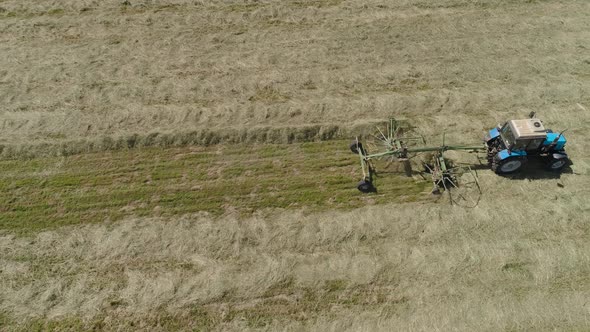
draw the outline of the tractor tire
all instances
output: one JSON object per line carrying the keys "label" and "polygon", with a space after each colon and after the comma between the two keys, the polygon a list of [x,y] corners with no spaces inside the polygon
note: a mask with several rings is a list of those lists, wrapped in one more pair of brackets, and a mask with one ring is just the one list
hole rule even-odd
{"label": "tractor tire", "polygon": [[365,151],[361,142],[359,142],[353,141],[349,147],[352,153],[357,154],[358,154],[360,150],[363,155],[365,154]]}
{"label": "tractor tire", "polygon": [[568,164],[570,160],[566,157],[564,158],[558,159],[554,158],[550,158],[546,164],[546,169],[550,171],[555,172],[557,173],[562,171]]}
{"label": "tractor tire", "polygon": [[509,174],[517,172],[522,169],[522,168],[526,162],[526,158],[518,157],[510,157],[503,160],[499,160],[495,157],[492,162],[491,169],[497,174]]}
{"label": "tractor tire", "polygon": [[364,180],[360,182],[359,183],[357,187],[360,192],[364,193],[367,193],[376,192],[376,189],[370,181]]}

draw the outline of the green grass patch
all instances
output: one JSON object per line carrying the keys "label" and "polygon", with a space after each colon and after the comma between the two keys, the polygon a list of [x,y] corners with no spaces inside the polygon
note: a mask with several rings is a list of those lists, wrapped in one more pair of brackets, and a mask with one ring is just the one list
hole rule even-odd
{"label": "green grass patch", "polygon": [[268,145],[226,145],[203,148],[190,147],[165,149],[153,148],[97,153],[55,158],[40,158],[20,161],[10,160],[0,161],[0,229],[20,234],[26,234],[65,225],[114,221],[131,216],[165,215],[170,216],[205,211],[216,215],[231,212],[247,215],[261,209],[287,208],[304,208],[316,211],[331,209],[350,209],[369,204],[420,200],[429,184],[394,174],[378,177],[375,181],[379,189],[377,194],[363,195],[357,191],[356,185],[361,176],[358,158],[350,153],[344,140],[298,144]]}

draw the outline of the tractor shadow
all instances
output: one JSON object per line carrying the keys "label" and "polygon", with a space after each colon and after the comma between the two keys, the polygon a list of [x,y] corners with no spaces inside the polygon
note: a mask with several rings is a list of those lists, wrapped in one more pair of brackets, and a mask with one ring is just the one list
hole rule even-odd
{"label": "tractor shadow", "polygon": [[[514,180],[526,180],[530,181],[537,180],[560,179],[563,174],[575,174],[571,167],[574,163],[570,160],[566,166],[559,172],[554,172],[546,169],[546,164],[539,158],[530,158],[520,171],[510,174],[500,174],[496,175],[509,179]],[[427,168],[423,168],[418,165],[414,165],[409,169],[403,169],[401,162],[398,167],[386,167],[382,168],[378,171],[374,170],[374,178],[375,184],[379,182],[380,178],[387,176],[393,175],[410,177],[417,176],[421,176],[425,181],[429,179],[423,175],[431,173]],[[474,163],[456,163],[445,158],[446,163],[451,167],[468,167],[477,174],[481,171],[488,171],[492,172],[486,161],[481,159]],[[561,183],[557,186],[563,186]],[[375,188],[374,192],[378,192]]]}
{"label": "tractor shadow", "polygon": [[511,174],[498,174],[501,176],[509,179],[518,180],[537,180],[556,179],[560,179],[563,174],[574,174],[574,173],[571,167],[573,163],[570,159],[569,163],[559,172],[554,172],[546,169],[546,165],[542,160],[536,159],[530,159],[525,166],[518,172]]}
{"label": "tractor shadow", "polygon": [[[535,180],[556,179],[560,179],[562,174],[574,174],[571,166],[575,164],[570,160],[568,160],[568,164],[559,172],[554,172],[546,169],[546,164],[539,158],[530,158],[521,170],[515,173],[507,174],[497,174],[497,175],[508,179],[519,180]],[[486,161],[482,159],[478,159],[479,163],[475,163],[469,166],[475,171],[486,170],[491,170]]]}

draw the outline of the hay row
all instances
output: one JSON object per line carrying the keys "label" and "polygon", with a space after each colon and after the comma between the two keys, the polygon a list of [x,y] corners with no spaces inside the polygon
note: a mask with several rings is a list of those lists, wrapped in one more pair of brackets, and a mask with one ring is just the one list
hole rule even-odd
{"label": "hay row", "polygon": [[145,134],[138,133],[116,136],[105,136],[96,138],[64,140],[60,142],[50,141],[39,143],[7,144],[0,144],[0,159],[23,159],[41,157],[69,156],[84,153],[152,147],[208,146],[218,144],[287,144],[337,139],[350,138],[370,132],[376,123],[370,123],[348,127],[337,125],[314,125],[291,127],[279,127],[231,128],[215,130],[208,129],[179,132],[153,132]]}

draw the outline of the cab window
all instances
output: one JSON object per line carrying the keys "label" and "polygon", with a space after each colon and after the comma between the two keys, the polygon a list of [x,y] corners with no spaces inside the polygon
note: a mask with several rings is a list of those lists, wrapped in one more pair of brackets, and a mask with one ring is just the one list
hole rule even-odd
{"label": "cab window", "polygon": [[541,139],[537,139],[531,140],[527,147],[527,150],[537,150],[541,145],[544,141],[546,139],[542,138]]}
{"label": "cab window", "polygon": [[513,146],[512,147],[513,150],[524,150],[527,148],[528,144],[531,141],[527,140],[517,140]]}
{"label": "cab window", "polygon": [[504,141],[505,145],[509,148],[511,148],[515,143],[515,139],[513,134],[510,128],[509,124],[505,124],[503,128],[501,130],[501,135]]}

